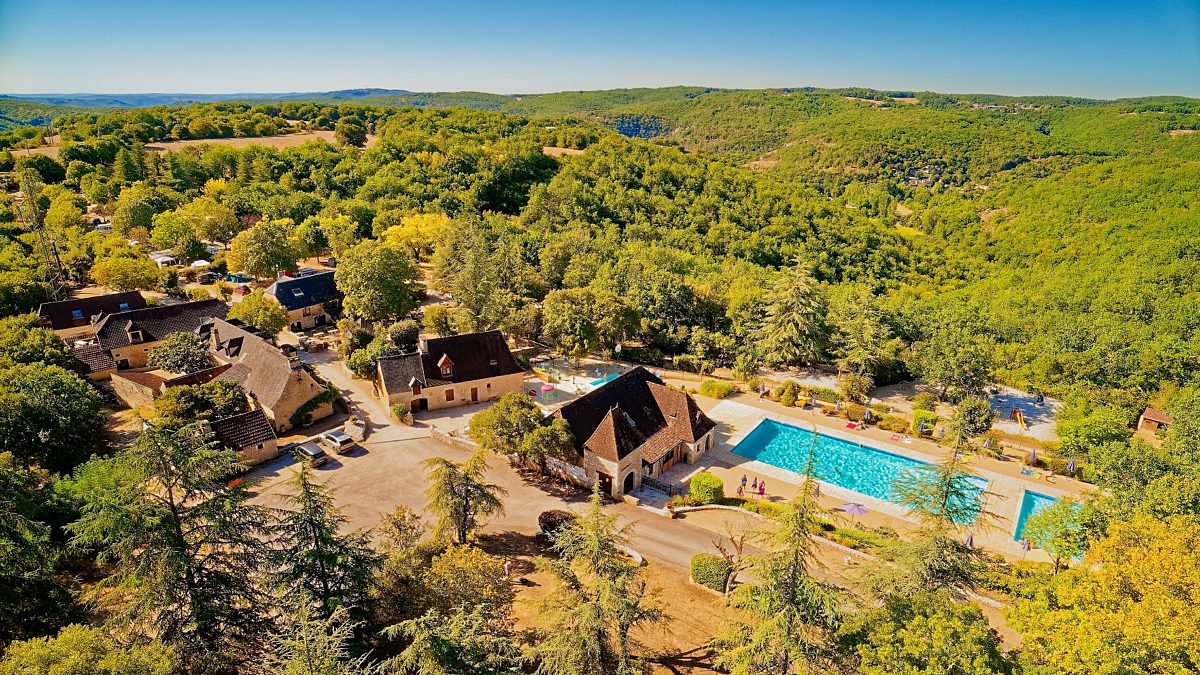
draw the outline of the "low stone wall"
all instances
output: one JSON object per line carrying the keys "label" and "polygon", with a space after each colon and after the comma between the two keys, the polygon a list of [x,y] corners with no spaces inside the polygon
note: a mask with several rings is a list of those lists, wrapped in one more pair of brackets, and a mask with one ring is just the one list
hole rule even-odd
{"label": "low stone wall", "polygon": [[454,431],[446,432],[439,430],[435,427],[431,427],[430,434],[433,439],[451,446],[470,451],[478,450],[478,446],[467,438],[456,434]]}

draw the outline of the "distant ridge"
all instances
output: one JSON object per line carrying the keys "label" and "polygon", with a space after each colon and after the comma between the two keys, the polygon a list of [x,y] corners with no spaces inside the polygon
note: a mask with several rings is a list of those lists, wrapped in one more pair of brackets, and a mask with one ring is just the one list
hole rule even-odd
{"label": "distant ridge", "polygon": [[362,99],[383,96],[392,96],[408,94],[408,90],[373,88],[359,88],[320,92],[254,93],[207,94],[195,93],[141,93],[119,94],[84,93],[22,94],[0,94],[0,99],[11,99],[41,103],[49,105],[83,108],[140,107],[242,100],[338,99]]}

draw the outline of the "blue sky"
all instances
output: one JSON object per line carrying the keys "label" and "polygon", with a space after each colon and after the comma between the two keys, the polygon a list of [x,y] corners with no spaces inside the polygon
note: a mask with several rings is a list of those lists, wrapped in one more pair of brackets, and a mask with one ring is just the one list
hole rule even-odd
{"label": "blue sky", "polygon": [[426,91],[474,90],[513,93],[685,84],[728,87],[857,86],[964,93],[1055,94],[1107,97],[1165,94],[1200,96],[1200,0],[1076,1],[823,1],[763,2],[726,0],[565,2],[428,0],[291,1],[0,0],[0,92],[195,92],[204,93],[314,91],[368,86]]}

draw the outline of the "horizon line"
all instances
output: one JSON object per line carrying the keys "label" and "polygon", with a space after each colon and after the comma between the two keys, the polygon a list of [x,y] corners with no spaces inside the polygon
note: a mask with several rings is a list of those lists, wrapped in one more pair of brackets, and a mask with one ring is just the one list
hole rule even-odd
{"label": "horizon line", "polygon": [[600,93],[617,91],[673,89],[677,88],[740,92],[811,89],[821,91],[832,91],[848,89],[863,89],[882,93],[899,92],[940,94],[950,96],[997,96],[1015,98],[1056,97],[1082,99],[1105,102],[1112,102],[1131,99],[1160,98],[1180,98],[1200,100],[1200,95],[1165,93],[1154,93],[1118,96],[1110,98],[1075,94],[1053,93],[1028,93],[1016,94],[981,91],[975,92],[945,92],[927,88],[893,87],[883,88],[861,85],[822,86],[810,85],[785,85],[761,87],[736,87],[705,85],[673,84],[671,85],[615,87],[592,89],[562,89],[505,93],[481,89],[433,90],[406,89],[401,87],[362,86],[327,89],[260,91],[232,91],[228,92],[188,90],[174,91],[157,90],[113,92],[96,91],[56,92],[3,91],[0,96],[16,97],[149,96],[189,96],[258,97],[314,95],[360,90],[394,92],[399,95],[408,94],[464,94],[468,93],[510,97],[579,93]]}

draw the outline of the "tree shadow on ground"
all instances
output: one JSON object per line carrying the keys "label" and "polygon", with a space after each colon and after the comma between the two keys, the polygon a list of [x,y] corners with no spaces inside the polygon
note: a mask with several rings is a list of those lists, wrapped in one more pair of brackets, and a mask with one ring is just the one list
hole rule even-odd
{"label": "tree shadow on ground", "polygon": [[576,485],[561,479],[539,473],[539,472],[522,468],[515,469],[525,485],[538,489],[548,495],[569,503],[584,503],[590,498],[591,490]]}
{"label": "tree shadow on ground", "polygon": [[[508,530],[509,531],[479,534],[477,538],[478,546],[490,555],[509,558],[547,556],[553,553],[546,542],[537,535]],[[525,573],[533,570],[532,562],[523,560],[514,560],[514,573]]]}
{"label": "tree shadow on ground", "polygon": [[716,654],[715,650],[706,644],[686,651],[660,654],[651,658],[652,662],[657,664],[668,672],[683,675],[696,672],[714,672],[713,660]]}

